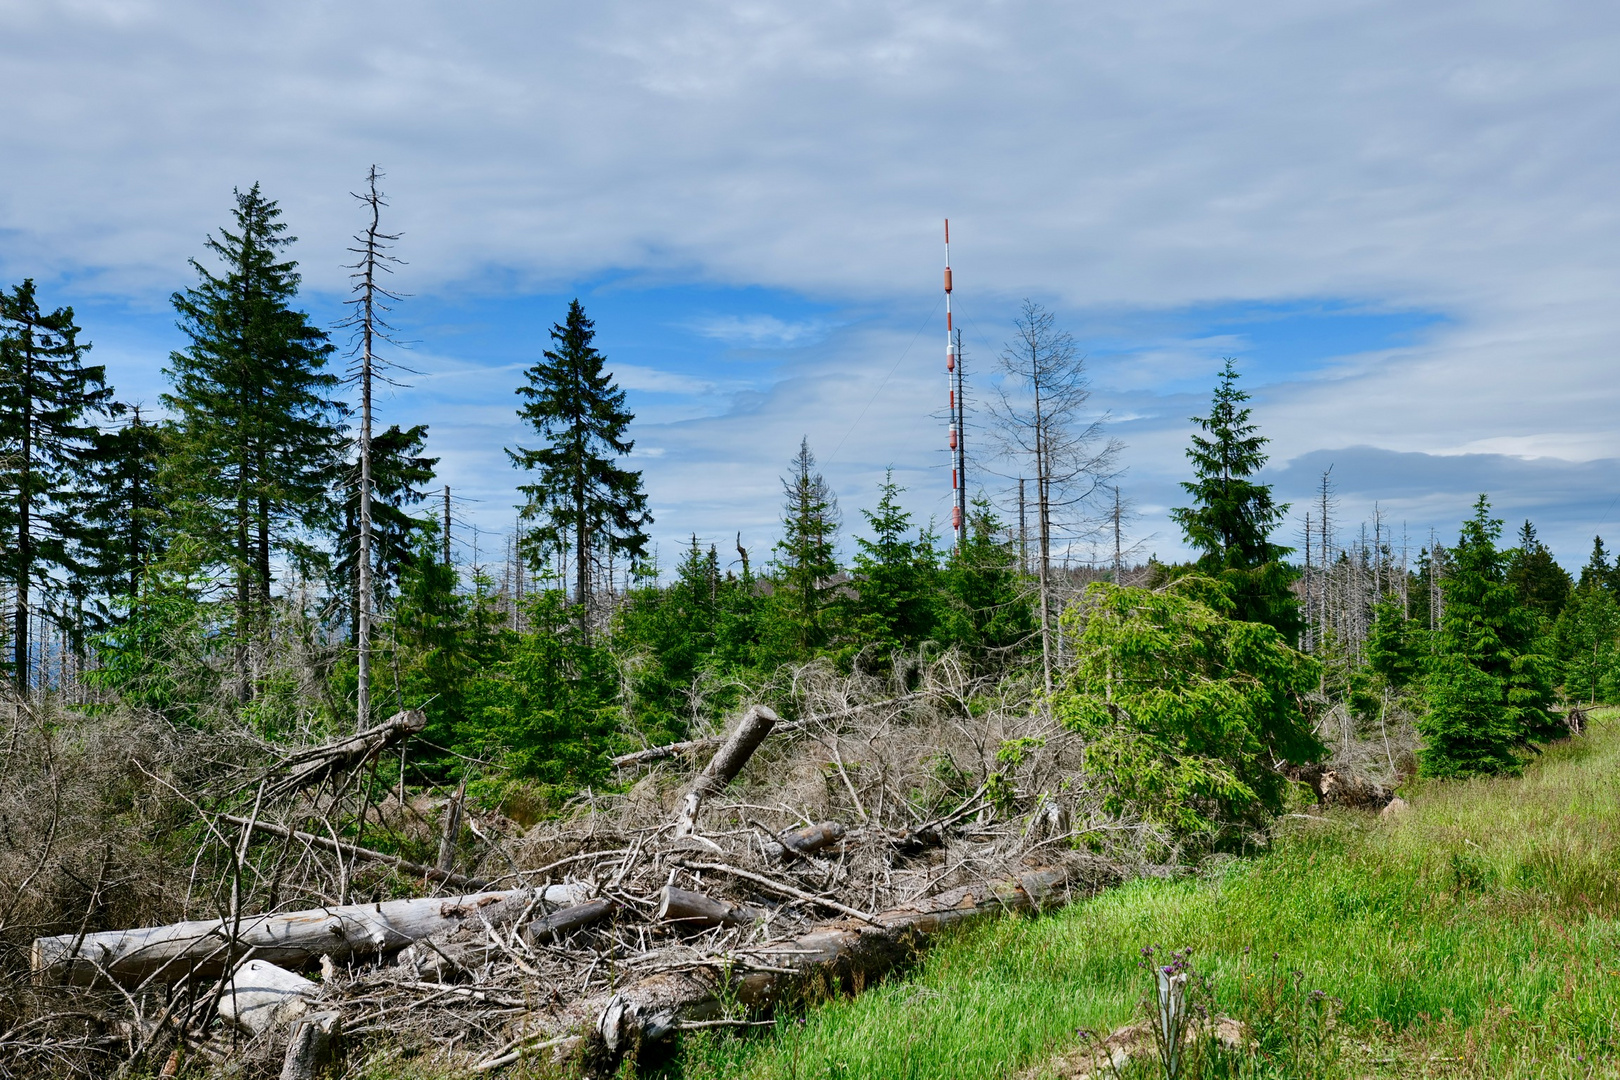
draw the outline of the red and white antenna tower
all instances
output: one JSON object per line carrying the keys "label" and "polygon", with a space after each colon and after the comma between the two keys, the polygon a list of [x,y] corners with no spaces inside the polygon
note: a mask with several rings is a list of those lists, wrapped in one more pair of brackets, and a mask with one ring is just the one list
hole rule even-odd
{"label": "red and white antenna tower", "polygon": [[965,449],[965,421],[960,332],[954,329],[951,304],[953,287],[949,250],[949,221],[945,218],[945,256],[944,283],[947,330],[947,369],[949,388],[949,443],[954,501],[952,512],[952,525],[959,546],[965,549],[967,534]]}

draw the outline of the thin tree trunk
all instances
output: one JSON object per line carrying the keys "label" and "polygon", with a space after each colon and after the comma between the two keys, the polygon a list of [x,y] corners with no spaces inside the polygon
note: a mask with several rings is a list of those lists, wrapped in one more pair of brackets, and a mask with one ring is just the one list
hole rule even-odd
{"label": "thin tree trunk", "polygon": [[34,544],[31,528],[32,493],[33,415],[33,371],[34,357],[32,327],[25,327],[23,346],[23,376],[21,390],[22,413],[18,502],[16,623],[17,627],[14,656],[16,688],[19,696],[26,699],[30,686],[29,659],[30,655],[29,624],[29,604]]}
{"label": "thin tree trunk", "polygon": [[369,727],[370,705],[372,593],[371,556],[371,437],[372,419],[373,291],[375,284],[375,250],[380,214],[375,188],[376,171],[374,166],[371,176],[372,221],[368,230],[363,285],[362,321],[361,412],[359,443],[360,474],[358,498],[359,531],[357,561],[357,731]]}
{"label": "thin tree trunk", "polygon": [[[250,654],[256,683],[258,675],[262,672],[270,635],[270,607],[271,575],[270,563],[271,533],[269,498],[263,492],[261,483],[261,492],[257,499],[255,569],[254,633],[250,641],[256,647]],[[262,462],[259,473],[262,478],[268,471]]]}
{"label": "thin tree trunk", "polygon": [[249,535],[249,507],[245,478],[240,479],[237,503],[237,570],[236,593],[237,621],[234,645],[234,658],[237,676],[237,694],[239,702],[246,703],[249,698],[248,641],[250,632],[252,607],[251,588],[252,565]]}
{"label": "thin tree trunk", "polygon": [[579,606],[579,629],[582,643],[588,639],[588,600],[589,578],[587,559],[587,523],[584,491],[575,489],[575,554],[576,600]]}

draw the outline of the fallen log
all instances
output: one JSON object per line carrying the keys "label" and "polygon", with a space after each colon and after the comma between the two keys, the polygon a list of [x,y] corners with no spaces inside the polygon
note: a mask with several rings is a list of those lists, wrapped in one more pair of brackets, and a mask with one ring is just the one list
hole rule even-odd
{"label": "fallen log", "polygon": [[522,916],[536,895],[532,889],[517,889],[447,898],[405,899],[245,917],[233,928],[231,919],[216,919],[80,935],[70,934],[34,939],[31,954],[31,970],[37,984],[88,983],[103,975],[122,982],[137,982],[151,977],[170,983],[193,973],[206,976],[217,974],[250,949],[258,961],[298,968],[328,955],[336,959],[390,952],[469,922],[510,923]]}
{"label": "fallen log", "polygon": [[676,923],[682,928],[699,929],[722,925],[745,925],[760,917],[760,912],[734,903],[670,885],[661,889],[656,915],[657,921]]}
{"label": "fallen log", "polygon": [[680,860],[677,864],[689,869],[724,873],[750,882],[780,896],[788,897],[869,923],[876,923],[875,917],[831,899],[807,892],[789,884],[730,865]]}
{"label": "fallen log", "polygon": [[[454,982],[462,975],[474,975],[490,962],[511,957],[510,949],[493,934],[483,921],[469,921],[418,941],[400,951],[395,962],[401,969],[413,971],[418,977],[437,982]],[[592,916],[580,909],[606,912],[613,904],[606,899],[588,900],[594,888],[584,882],[548,886],[538,898],[547,906],[559,904],[567,905],[545,917],[525,923],[520,929],[531,946],[537,939],[531,936],[536,924],[572,926],[591,921]],[[545,910],[539,902],[534,910]]]}
{"label": "fallen log", "polygon": [[485,880],[407,860],[397,856],[267,822],[225,814],[219,820],[284,838],[288,838],[363,861],[380,862],[417,877],[467,889],[480,890],[488,888],[489,883]]}
{"label": "fallen log", "polygon": [[876,916],[870,925],[851,919],[828,924],[795,939],[733,951],[712,966],[657,974],[612,995],[598,1006],[594,1036],[615,1056],[634,1045],[657,1040],[687,1024],[721,1017],[727,999],[752,1010],[769,1007],[813,978],[852,986],[877,977],[910,957],[925,937],[953,925],[991,913],[1043,908],[1060,893],[1069,876],[1065,867],[1047,867],[1023,872],[1010,879],[961,887]]}
{"label": "fallen log", "polygon": [[524,941],[531,946],[562,938],[576,930],[600,920],[610,914],[616,906],[613,900],[605,898],[597,898],[586,902],[563,908],[526,924],[523,929]]}
{"label": "fallen log", "polygon": [[699,775],[685,796],[675,829],[675,837],[690,836],[696,829],[697,818],[705,799],[721,792],[735,779],[754,752],[769,734],[779,717],[764,705],[755,705],[749,708],[724,744]]}
{"label": "fallen log", "polygon": [[428,720],[422,710],[402,710],[378,726],[290,756],[280,763],[278,768],[290,770],[286,775],[266,788],[267,796],[274,798],[312,786],[332,775],[350,770],[424,729]]}
{"label": "fallen log", "polygon": [[765,854],[774,861],[795,856],[807,856],[842,840],[846,834],[844,826],[837,822],[825,822],[780,834],[775,842],[763,843]]}

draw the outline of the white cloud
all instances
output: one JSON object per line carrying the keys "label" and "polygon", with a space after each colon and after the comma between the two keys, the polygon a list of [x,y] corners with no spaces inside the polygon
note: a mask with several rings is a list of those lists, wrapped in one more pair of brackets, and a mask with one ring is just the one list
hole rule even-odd
{"label": "white cloud", "polygon": [[731,315],[705,317],[692,320],[686,326],[699,334],[731,345],[757,347],[787,347],[800,346],[826,335],[827,324],[817,320],[789,321],[767,314],[755,314],[743,316]]}
{"label": "white cloud", "polygon": [[[1586,461],[1620,456],[1613,358],[1620,353],[1620,140],[1620,6],[1570,0],[1332,0],[1316,4],[1166,0],[1111,6],[951,0],[768,6],[736,0],[448,5],[411,1],[132,4],[0,1],[0,98],[8,102],[7,167],[0,175],[0,275],[69,278],[77,290],[149,298],[184,284],[203,235],[225,222],[231,186],[261,180],[287,211],[311,285],[341,289],[354,190],[369,163],[382,162],[409,260],[407,292],[496,279],[509,289],[627,270],[653,280],[772,286],[841,305],[901,308],[938,291],[939,218],[951,215],[958,295],[985,310],[1026,293],[1088,311],[1325,296],[1443,313],[1451,321],[1417,346],[1354,358],[1326,376],[1265,386],[1256,407],[1281,462],[1319,449],[1365,445],[1428,455],[1498,452]],[[774,474],[804,429],[831,452],[904,346],[764,313],[709,323],[714,339],[745,347],[802,347],[822,334],[852,350],[851,363],[827,370],[790,357],[777,386],[750,393],[650,366],[619,370],[624,385],[690,399],[655,434],[668,453],[648,474],[677,484],[666,517],[721,526],[751,498],[774,502]],[[1136,478],[1171,477],[1181,468],[1188,400],[1161,392],[1196,372],[1205,343],[1165,342],[1106,380],[1118,396]],[[938,395],[931,363],[884,390],[884,407],[847,436],[852,485],[893,459],[922,487],[938,426],[903,412]],[[510,379],[491,379],[489,421],[510,424]],[[463,401],[484,382],[441,379]]]}

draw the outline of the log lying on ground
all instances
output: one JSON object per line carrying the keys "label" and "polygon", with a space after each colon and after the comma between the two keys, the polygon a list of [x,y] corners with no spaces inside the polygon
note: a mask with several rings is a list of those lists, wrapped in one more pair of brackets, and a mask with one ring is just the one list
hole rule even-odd
{"label": "log lying on ground", "polygon": [[426,714],[420,710],[405,710],[398,712],[378,726],[319,747],[300,752],[283,761],[279,767],[288,770],[288,774],[268,787],[265,794],[273,798],[312,786],[332,775],[350,770],[426,728]]}
{"label": "log lying on ground", "polygon": [[291,967],[304,966],[327,954],[337,959],[390,952],[469,922],[473,925],[511,923],[528,911],[537,894],[531,889],[519,889],[445,898],[412,899],[338,906],[322,909],[244,917],[233,933],[230,920],[193,921],[151,928],[38,938],[32,943],[31,964],[34,979],[41,984],[90,982],[103,974],[121,982],[136,982],[155,976],[160,981],[175,981],[191,973],[214,975],[252,948],[254,958]]}
{"label": "log lying on ground", "polygon": [[[396,956],[396,965],[430,981],[453,982],[465,975],[474,976],[491,961],[499,962],[512,956],[511,947],[489,932],[497,924],[476,919],[464,921],[407,946]],[[547,924],[580,925],[581,909],[611,909],[612,902],[604,899],[587,900],[595,888],[583,882],[549,886],[539,894],[530,914],[550,913],[522,926],[521,931],[532,945],[531,932],[536,923]],[[559,910],[551,910],[558,904],[565,905]]]}
{"label": "log lying on ground", "polygon": [[684,929],[699,929],[722,925],[747,925],[761,916],[760,911],[700,893],[678,888],[671,885],[661,889],[656,915],[657,921],[673,923]]}
{"label": "log lying on ground", "polygon": [[380,862],[417,877],[467,889],[482,890],[488,888],[489,883],[481,879],[418,863],[397,856],[270,823],[226,814],[221,816],[219,820],[283,838],[288,838],[363,861]]}
{"label": "log lying on ground", "polygon": [[769,734],[779,717],[764,705],[753,705],[744,715],[733,732],[694,782],[685,796],[675,829],[676,837],[689,836],[696,830],[697,817],[705,799],[721,792],[735,779],[754,752]]}
{"label": "log lying on ground", "polygon": [[810,855],[842,840],[846,834],[844,826],[837,822],[825,822],[780,834],[775,842],[767,842],[763,845],[766,856],[774,861],[790,857]]}
{"label": "log lying on ground", "polygon": [[[966,886],[877,915],[872,926],[852,919],[828,924],[798,938],[731,952],[726,966],[661,973],[641,981],[600,1003],[594,1030],[608,1050],[616,1054],[638,1043],[657,1040],[687,1024],[721,1017],[723,996],[751,1009],[770,1006],[811,978],[851,985],[878,976],[910,957],[922,939],[949,926],[990,913],[1044,908],[1060,901],[1069,872],[1064,867],[1043,867],[1001,881]],[[722,970],[739,970],[731,986],[722,985]]]}
{"label": "log lying on ground", "polygon": [[523,932],[525,942],[531,945],[541,944],[564,937],[576,930],[596,922],[610,914],[616,906],[612,899],[598,898],[586,902],[563,908],[525,925]]}

